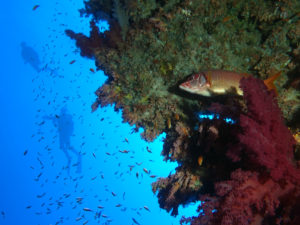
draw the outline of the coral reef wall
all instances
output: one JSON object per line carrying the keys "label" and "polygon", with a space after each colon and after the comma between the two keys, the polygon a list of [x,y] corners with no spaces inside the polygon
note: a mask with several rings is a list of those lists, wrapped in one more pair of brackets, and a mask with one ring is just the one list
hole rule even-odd
{"label": "coral reef wall", "polygon": [[[187,222],[209,224],[271,224],[279,223],[292,224],[293,220],[288,216],[297,214],[292,209],[288,211],[282,207],[289,204],[292,208],[296,206],[295,199],[299,199],[297,160],[300,159],[299,140],[295,148],[293,136],[299,139],[300,129],[299,69],[300,39],[300,2],[295,0],[284,1],[256,0],[247,1],[237,0],[218,1],[197,0],[90,0],[85,2],[85,9],[79,10],[82,16],[94,16],[90,24],[91,30],[89,36],[66,29],[66,34],[75,41],[83,56],[95,59],[97,68],[104,70],[108,78],[106,83],[95,92],[97,98],[92,107],[93,112],[100,106],[114,104],[115,110],[121,110],[124,121],[136,126],[136,132],[140,126],[144,128],[142,136],[146,141],[151,141],[164,131],[167,135],[162,153],[166,160],[176,161],[180,163],[176,173],[153,183],[153,191],[158,193],[160,206],[176,216],[179,205],[198,200],[205,200],[211,203],[204,206],[207,217],[182,219]],[[261,95],[246,95],[242,97],[231,95],[209,98],[189,94],[179,90],[178,85],[193,73],[210,69],[220,69],[252,74],[255,78],[264,79],[280,71],[282,74],[276,82],[278,93],[277,97],[267,91],[263,84],[250,79],[241,85],[246,93],[251,93],[251,88]],[[237,201],[230,201],[233,189],[249,196],[246,208],[235,206],[245,211],[232,211],[230,207],[220,210],[221,205],[241,204]],[[236,119],[237,124],[229,124],[220,119],[199,121],[194,114],[204,110]],[[102,19],[107,20],[111,29],[101,34],[96,22]],[[274,147],[271,141],[276,137],[285,143]],[[275,189],[273,196],[266,196],[266,189]],[[252,192],[256,184],[262,188],[260,192]],[[268,118],[270,110],[275,108],[275,112],[272,118]],[[269,198],[269,204],[264,203],[261,198]],[[287,194],[292,190],[296,191],[293,197]],[[217,213],[211,213],[211,209],[218,209]],[[284,123],[289,125],[290,131],[285,127]],[[230,214],[234,220],[225,217]],[[267,100],[272,105],[264,105]],[[257,141],[254,145],[250,137]],[[273,127],[277,122],[281,126]],[[267,148],[266,152],[258,151]]]}
{"label": "coral reef wall", "polygon": [[[253,73],[261,78],[265,78],[279,70],[283,73],[280,82],[292,81],[297,76],[297,57],[299,57],[299,1],[139,1],[135,0],[125,1],[118,0],[110,1],[91,0],[85,3],[87,9],[81,10],[81,14],[92,14],[96,20],[107,19],[111,26],[110,31],[100,34],[94,24],[91,24],[92,30],[90,38],[81,34],[73,35],[68,32],[69,36],[75,39],[84,56],[95,57],[98,67],[104,70],[109,77],[107,84],[97,91],[99,105],[117,103],[117,108],[122,107],[125,121],[145,128],[144,139],[151,140],[166,129],[168,118],[174,124],[174,115],[186,116],[185,105],[186,100],[175,93],[178,82],[193,73],[201,70],[214,68]],[[285,91],[282,101],[289,100],[291,105],[295,105],[296,99],[292,97],[290,91]],[[288,115],[290,120],[297,109],[288,108],[283,111]],[[187,101],[187,105],[195,103]]]}

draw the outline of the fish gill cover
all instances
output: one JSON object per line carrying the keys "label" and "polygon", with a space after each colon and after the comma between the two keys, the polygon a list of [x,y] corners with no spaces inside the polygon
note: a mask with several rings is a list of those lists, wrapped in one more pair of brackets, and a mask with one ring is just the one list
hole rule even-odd
{"label": "fish gill cover", "polygon": [[[115,105],[115,110],[121,110],[124,122],[144,128],[142,136],[146,141],[153,141],[161,132],[166,132],[163,153],[165,160],[175,161],[179,163],[175,173],[165,178],[160,178],[152,184],[153,193],[157,193],[160,206],[173,215],[178,215],[178,206],[201,200],[198,217],[182,218],[181,223],[203,224],[300,224],[300,195],[299,144],[294,139],[299,133],[299,81],[300,1],[212,1],[174,0],[170,1],[106,0],[90,0],[85,2],[85,9],[80,10],[82,16],[92,15],[89,36],[66,29],[66,34],[75,41],[83,56],[95,59],[98,69],[104,70],[108,78],[105,84],[96,91],[97,99],[91,108],[94,112],[99,106]],[[213,98],[207,98],[189,94],[179,90],[178,86],[187,76],[205,69],[221,69],[252,74],[256,77],[242,78],[241,87],[244,93],[243,97],[229,95]],[[238,122],[233,124],[220,120],[197,120],[195,113],[203,110],[212,112]],[[277,81],[278,97],[266,88],[261,80],[279,71],[283,73]],[[103,19],[108,21],[111,30],[100,33],[96,23]]]}

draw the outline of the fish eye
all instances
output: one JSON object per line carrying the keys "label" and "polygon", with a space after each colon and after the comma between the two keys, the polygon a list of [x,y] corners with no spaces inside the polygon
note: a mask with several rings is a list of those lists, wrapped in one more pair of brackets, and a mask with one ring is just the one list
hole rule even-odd
{"label": "fish eye", "polygon": [[207,82],[206,77],[203,75],[201,75],[199,80],[199,84],[200,86],[204,86]]}

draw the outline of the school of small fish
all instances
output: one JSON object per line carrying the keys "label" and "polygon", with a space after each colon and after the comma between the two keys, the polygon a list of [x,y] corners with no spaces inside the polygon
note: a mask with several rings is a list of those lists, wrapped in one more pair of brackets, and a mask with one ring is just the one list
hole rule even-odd
{"label": "school of small fish", "polygon": [[[22,151],[22,157],[30,163],[29,168],[33,175],[33,179],[42,191],[36,194],[34,202],[29,199],[25,209],[37,216],[54,214],[59,216],[56,221],[51,221],[51,224],[105,224],[113,223],[115,215],[110,213],[112,205],[116,214],[123,213],[130,216],[125,224],[142,224],[142,215],[151,212],[151,208],[145,202],[132,208],[127,190],[122,192],[108,181],[117,180],[125,186],[128,186],[128,182],[134,182],[138,185],[144,181],[150,184],[153,178],[157,177],[148,166],[155,162],[151,158],[152,151],[149,146],[144,146],[142,150],[132,145],[129,137],[120,136],[120,140],[111,142],[110,138],[107,138],[107,130],[103,130],[101,126],[108,127],[114,124],[110,117],[110,110],[100,109],[93,114],[97,119],[97,125],[89,123],[85,115],[90,113],[90,103],[86,102],[76,79],[82,76],[86,76],[97,73],[96,68],[87,67],[86,71],[81,71],[77,74],[67,75],[72,67],[80,65],[80,60],[72,58],[71,54],[66,53],[62,59],[55,61],[55,50],[63,46],[57,46],[54,42],[45,44],[44,49],[45,54],[52,54],[51,59],[32,80],[34,100],[36,108],[35,125],[38,130],[29,137],[41,148],[29,147]],[[73,112],[69,109],[70,114],[74,120],[75,125],[91,130],[96,130],[81,137],[74,132],[71,139],[71,148],[67,150],[71,160],[70,165],[56,160],[57,155],[65,160],[65,155],[59,147],[60,136],[52,122],[61,120],[60,109],[66,105],[79,104],[81,110]],[[57,33],[62,31],[69,25],[60,23],[61,31],[54,30],[50,27],[49,38],[58,39]],[[72,218],[68,215],[59,214],[62,208],[77,210],[77,216]],[[56,85],[61,85],[72,91],[70,95],[63,95],[56,89]],[[55,188],[63,184],[67,189],[56,190],[55,195],[50,195],[47,190]],[[143,151],[145,161],[137,161],[135,155],[137,151]],[[53,23],[57,23],[57,18],[62,14],[57,8],[53,16]],[[118,133],[120,125],[111,128],[110,135]],[[93,137],[99,143],[92,149],[90,142]],[[93,185],[97,183],[102,185],[102,190],[93,190]],[[73,153],[79,154],[84,162],[76,161]],[[35,11],[43,5],[34,5],[31,11]],[[86,205],[93,198],[94,205]],[[78,172],[78,168],[85,169],[84,173]],[[82,183],[91,188],[84,189]],[[1,214],[4,219],[6,215],[2,210]],[[53,115],[46,115],[51,111]],[[87,84],[92,82],[87,79]],[[84,165],[87,160],[89,165]],[[37,200],[40,204],[36,205]]]}

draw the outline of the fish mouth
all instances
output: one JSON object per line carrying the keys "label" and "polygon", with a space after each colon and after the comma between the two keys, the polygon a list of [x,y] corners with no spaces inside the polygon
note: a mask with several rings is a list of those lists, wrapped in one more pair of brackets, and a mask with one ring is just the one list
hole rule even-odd
{"label": "fish mouth", "polygon": [[190,87],[186,85],[182,84],[183,85],[179,85],[179,87],[180,89],[190,93],[194,93],[197,91],[195,90]]}
{"label": "fish mouth", "polygon": [[204,88],[194,88],[194,89],[185,85],[179,85],[179,87],[180,89],[192,94],[201,95],[201,96],[210,97],[211,95],[211,91],[209,89],[202,87]]}
{"label": "fish mouth", "polygon": [[190,92],[190,88],[189,88],[185,85],[179,85],[179,88],[185,91],[186,91]]}

